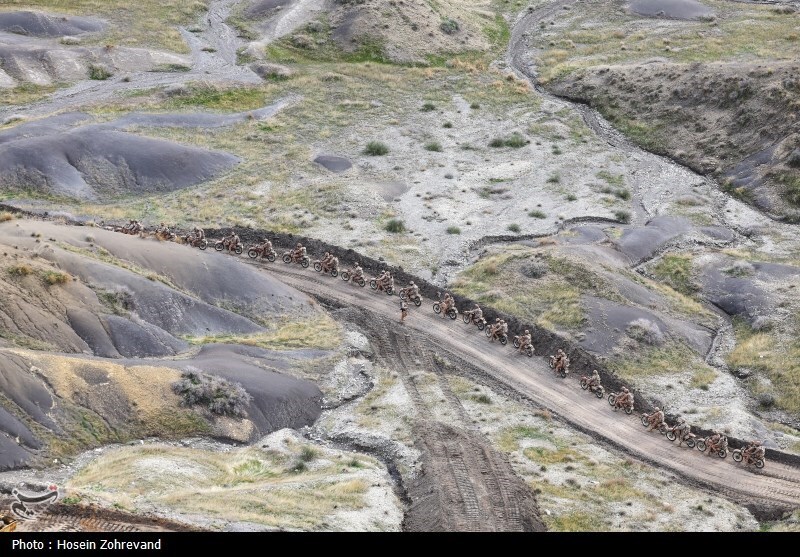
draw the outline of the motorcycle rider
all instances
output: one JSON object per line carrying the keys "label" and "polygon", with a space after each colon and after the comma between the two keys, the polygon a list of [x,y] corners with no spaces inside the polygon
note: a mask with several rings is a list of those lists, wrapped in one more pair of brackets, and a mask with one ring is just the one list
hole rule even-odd
{"label": "motorcycle rider", "polygon": [[676,435],[679,440],[679,447],[690,433],[691,427],[686,421],[684,417],[680,417],[675,425],[671,429]]}
{"label": "motorcycle rider", "polygon": [[240,243],[240,239],[238,235],[234,231],[230,231],[232,232],[228,246],[228,250],[231,251],[235,250],[239,245]]}
{"label": "motorcycle rider", "polygon": [[307,254],[305,246],[298,242],[295,247],[290,253],[293,262],[297,262],[305,258]]}
{"label": "motorcycle rider", "polygon": [[593,391],[601,386],[601,382],[598,370],[594,369],[592,375],[588,381],[588,389]]}
{"label": "motorcycle rider", "polygon": [[727,437],[726,437],[715,431],[708,439],[707,444],[710,455],[718,452],[724,448],[727,448]]}
{"label": "motorcycle rider", "polygon": [[323,273],[328,271],[332,257],[331,253],[326,251],[324,257],[320,260],[321,266],[321,270]]}
{"label": "motorcycle rider", "polygon": [[648,432],[659,427],[663,423],[665,418],[664,413],[659,407],[655,407],[654,412],[648,415],[648,420],[649,426],[647,430]]}
{"label": "motorcycle rider", "polygon": [[758,459],[765,460],[765,449],[760,441],[754,440],[742,451],[742,455],[746,463],[749,464],[755,463]]}
{"label": "motorcycle rider", "polygon": [[497,317],[492,325],[489,326],[491,331],[490,338],[492,342],[496,339],[498,334],[501,329],[501,321],[499,317]]}
{"label": "motorcycle rider", "polygon": [[563,349],[559,348],[556,353],[554,361],[554,369],[556,373],[557,373],[565,369],[568,365],[568,359],[566,354]]}
{"label": "motorcycle rider", "polygon": [[205,237],[204,230],[196,226],[195,226],[193,230],[193,234],[195,239],[195,241],[199,242],[203,240]]}
{"label": "motorcycle rider", "polygon": [[362,278],[363,278],[363,270],[359,263],[356,263],[352,273],[352,279],[355,280]]}
{"label": "motorcycle rider", "polygon": [[532,338],[529,330],[526,329],[524,333],[519,340],[519,345],[518,352],[521,353],[525,352],[529,346],[532,348]]}
{"label": "motorcycle rider", "polygon": [[263,238],[261,244],[257,247],[262,250],[263,254],[267,254],[272,253],[273,249],[271,241],[267,238]]}
{"label": "motorcycle rider", "polygon": [[471,317],[471,322],[475,323],[479,322],[483,317],[482,310],[476,302],[475,307],[467,312]]}
{"label": "motorcycle rider", "polygon": [[441,313],[442,317],[446,317],[450,309],[454,307],[455,302],[449,292],[445,292],[445,294],[441,304],[441,309],[442,309]]}
{"label": "motorcycle rider", "polygon": [[620,394],[616,398],[614,406],[615,411],[619,408],[623,408],[627,406],[633,406],[634,398],[633,393],[631,393],[627,387],[623,386]]}
{"label": "motorcycle rider", "polygon": [[415,284],[413,280],[411,280],[406,288],[403,289],[406,293],[407,298],[412,301],[419,298],[419,287]]}

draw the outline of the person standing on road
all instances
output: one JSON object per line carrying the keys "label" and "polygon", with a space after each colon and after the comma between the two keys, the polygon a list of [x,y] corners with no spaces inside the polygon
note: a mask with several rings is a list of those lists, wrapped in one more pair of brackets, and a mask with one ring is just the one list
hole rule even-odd
{"label": "person standing on road", "polygon": [[408,305],[405,300],[401,300],[400,304],[401,320],[403,323],[408,314]]}

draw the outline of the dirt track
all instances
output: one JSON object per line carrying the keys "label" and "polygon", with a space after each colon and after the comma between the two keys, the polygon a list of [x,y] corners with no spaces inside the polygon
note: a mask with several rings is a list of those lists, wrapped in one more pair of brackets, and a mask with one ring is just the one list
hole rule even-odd
{"label": "dirt track", "polygon": [[[462,322],[439,317],[431,310],[431,301],[427,300],[419,309],[413,308],[404,326],[397,323],[387,325],[383,332],[396,340],[408,334],[411,343],[425,345],[459,365],[479,369],[488,377],[505,385],[537,405],[548,409],[571,425],[639,459],[673,471],[688,483],[713,490],[759,513],[767,514],[778,509],[795,509],[800,507],[800,469],[795,466],[770,461],[762,471],[751,470],[729,458],[723,460],[667,442],[659,433],[646,433],[636,413],[630,416],[612,411],[606,400],[599,400],[578,388],[578,377],[556,378],[541,356],[532,359],[519,355],[511,348],[489,343],[484,334]],[[375,293],[370,289],[353,286],[306,269],[281,263],[265,264],[265,269],[288,284],[317,297],[343,305],[357,306],[375,314],[379,320],[384,316],[399,317],[398,298]],[[391,329],[404,330],[403,334],[393,333]],[[401,355],[410,348],[394,352]]]}

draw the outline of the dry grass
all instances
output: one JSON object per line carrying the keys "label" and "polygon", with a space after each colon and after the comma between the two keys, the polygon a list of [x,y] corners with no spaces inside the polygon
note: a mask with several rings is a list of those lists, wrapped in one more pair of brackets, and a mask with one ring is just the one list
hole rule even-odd
{"label": "dry grass", "polygon": [[298,467],[305,444],[289,443],[279,450],[265,451],[253,448],[235,449],[225,453],[162,446],[126,447],[108,452],[77,474],[67,486],[77,493],[89,493],[110,503],[129,505],[134,499],[186,513],[198,513],[211,518],[252,522],[276,528],[311,530],[325,527],[327,517],[335,512],[361,509],[365,506],[363,498],[369,486],[359,473],[361,469],[374,468],[375,464],[360,458],[357,467],[342,468],[325,455],[325,460],[310,467]]}
{"label": "dry grass", "polygon": [[14,213],[7,211],[3,211],[1,212],[0,213],[0,223],[2,222],[6,222],[12,220],[16,217]]}
{"label": "dry grass", "polygon": [[[800,341],[796,339],[784,341],[771,332],[754,332],[745,323],[737,323],[734,329],[737,341],[735,349],[729,354],[727,361],[730,366],[736,369],[748,369],[764,373],[773,385],[770,394],[775,395],[776,407],[795,413],[800,412]],[[755,394],[762,394],[760,384],[752,381],[750,384]]]}
{"label": "dry grass", "polygon": [[15,10],[26,9],[51,11],[57,13],[100,17],[110,22],[110,28],[96,39],[96,42],[106,45],[146,47],[152,47],[185,53],[189,50],[176,26],[193,24],[207,10],[208,0],[141,0],[134,2],[115,0],[4,0],[2,10]]}
{"label": "dry grass", "polygon": [[671,340],[660,346],[641,346],[635,351],[626,351],[624,356],[615,358],[609,360],[609,367],[622,379],[626,381],[633,381],[640,377],[653,376],[667,376],[688,371],[692,371],[697,379],[697,385],[706,384],[714,379],[715,373],[684,343]]}
{"label": "dry grass", "polygon": [[334,349],[341,344],[342,332],[340,327],[327,313],[320,313],[311,320],[297,321],[287,321],[280,324],[272,330],[251,335],[213,335],[201,337],[185,337],[189,343],[199,345],[213,343],[238,344],[276,350],[289,350],[307,348],[330,350]]}

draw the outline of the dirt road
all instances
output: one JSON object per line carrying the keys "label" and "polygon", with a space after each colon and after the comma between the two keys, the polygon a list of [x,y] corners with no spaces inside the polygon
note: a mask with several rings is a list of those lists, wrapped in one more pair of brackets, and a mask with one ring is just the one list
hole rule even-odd
{"label": "dirt road", "polygon": [[[759,512],[800,507],[800,471],[797,467],[770,461],[764,469],[757,471],[736,463],[731,458],[721,459],[669,443],[660,433],[646,433],[636,413],[629,416],[612,410],[606,400],[600,400],[579,388],[579,377],[556,378],[542,356],[530,358],[518,354],[509,346],[490,344],[484,334],[460,321],[442,318],[433,313],[430,301],[425,301],[421,307],[413,309],[405,325],[388,323],[383,331],[391,337],[409,335],[411,342],[430,347],[454,362],[462,361],[528,398],[532,403],[548,409],[569,424],[622,451],[659,467],[672,470],[689,484],[710,489]],[[275,263],[264,265],[265,270],[298,289],[323,299],[331,300],[338,304],[360,307],[375,314],[377,319],[397,314],[398,298],[376,293],[368,287],[362,288],[292,265]],[[402,354],[408,348],[394,352]],[[403,333],[392,332],[402,328]]]}

